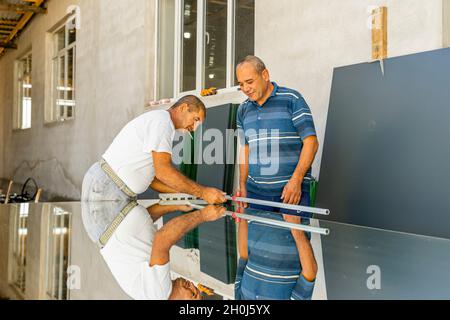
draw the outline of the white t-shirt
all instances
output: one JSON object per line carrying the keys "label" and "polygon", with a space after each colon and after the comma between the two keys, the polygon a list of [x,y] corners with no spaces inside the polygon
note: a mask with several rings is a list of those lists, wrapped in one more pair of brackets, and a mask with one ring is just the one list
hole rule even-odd
{"label": "white t-shirt", "polygon": [[147,190],[154,179],[155,173],[152,155],[152,151],[172,154],[172,147],[175,134],[175,129],[168,111],[160,110],[148,112],[138,117],[126,125],[117,136],[112,143],[103,156],[103,158],[111,167],[114,171],[131,190],[137,194],[143,193]]}
{"label": "white t-shirt", "polygon": [[143,206],[138,206],[133,209],[121,223],[107,243],[105,247],[99,250],[117,282],[127,295],[136,300],[167,300],[172,290],[172,283],[170,275],[170,264],[150,267],[150,258],[154,236],[157,230],[155,225],[147,210]]}

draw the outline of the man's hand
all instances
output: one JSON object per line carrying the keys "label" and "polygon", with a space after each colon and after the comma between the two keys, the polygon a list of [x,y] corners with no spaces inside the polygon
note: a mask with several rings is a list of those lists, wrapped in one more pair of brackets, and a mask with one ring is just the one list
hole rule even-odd
{"label": "man's hand", "polygon": [[[236,197],[248,198],[247,197],[247,191],[245,187],[243,188],[241,187],[236,193]],[[244,202],[238,202],[238,206],[241,208],[248,208],[248,203]]]}
{"label": "man's hand", "polygon": [[225,197],[225,193],[215,188],[204,187],[202,191],[202,193],[201,198],[210,204],[219,204],[224,203],[227,201]]}
{"label": "man's hand", "polygon": [[288,204],[297,205],[300,203],[302,192],[302,183],[303,182],[298,179],[292,178],[287,184],[284,189],[282,195],[281,199],[283,200],[283,203]]}
{"label": "man's hand", "polygon": [[205,222],[212,222],[217,220],[221,218],[225,215],[226,210],[225,207],[219,206],[210,205],[200,211],[202,218]]}

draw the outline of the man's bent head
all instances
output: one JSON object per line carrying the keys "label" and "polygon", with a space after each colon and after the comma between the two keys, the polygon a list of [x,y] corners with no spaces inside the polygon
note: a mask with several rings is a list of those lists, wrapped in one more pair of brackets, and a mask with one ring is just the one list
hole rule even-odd
{"label": "man's bent head", "polygon": [[171,114],[175,129],[180,130],[191,132],[194,132],[201,123],[205,120],[206,116],[206,108],[203,102],[197,97],[192,95],[189,95],[184,97],[179,100],[171,107],[169,111]]}

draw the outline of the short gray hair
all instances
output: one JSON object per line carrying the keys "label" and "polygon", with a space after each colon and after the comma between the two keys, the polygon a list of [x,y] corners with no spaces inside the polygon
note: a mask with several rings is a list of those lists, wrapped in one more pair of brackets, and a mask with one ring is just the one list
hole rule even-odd
{"label": "short gray hair", "polygon": [[193,95],[188,95],[184,97],[183,97],[176,102],[171,108],[171,109],[175,109],[184,104],[187,104],[189,108],[189,111],[194,112],[203,112],[206,116],[206,108],[203,102],[197,97]]}
{"label": "short gray hair", "polygon": [[254,66],[255,70],[260,74],[265,70],[267,69],[265,63],[259,57],[252,55],[248,55],[238,63],[237,68],[241,67],[242,65],[248,63]]}

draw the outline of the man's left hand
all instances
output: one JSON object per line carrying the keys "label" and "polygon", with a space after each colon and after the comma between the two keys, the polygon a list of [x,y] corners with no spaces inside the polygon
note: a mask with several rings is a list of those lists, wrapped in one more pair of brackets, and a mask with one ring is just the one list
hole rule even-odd
{"label": "man's left hand", "polygon": [[292,178],[287,184],[284,189],[282,195],[281,199],[283,200],[283,203],[288,204],[298,205],[300,203],[302,192],[302,181],[298,179]]}

